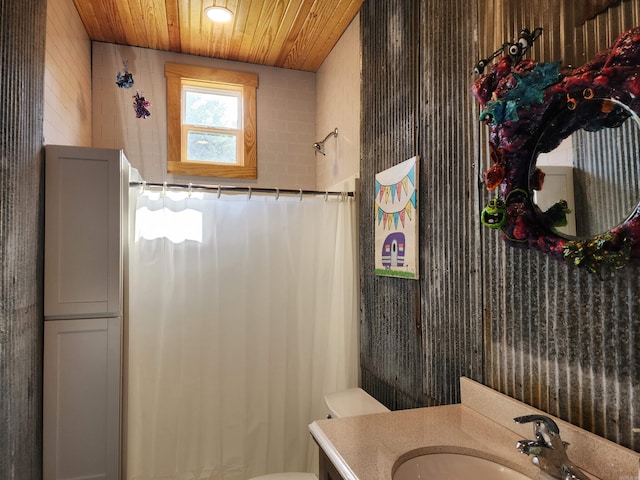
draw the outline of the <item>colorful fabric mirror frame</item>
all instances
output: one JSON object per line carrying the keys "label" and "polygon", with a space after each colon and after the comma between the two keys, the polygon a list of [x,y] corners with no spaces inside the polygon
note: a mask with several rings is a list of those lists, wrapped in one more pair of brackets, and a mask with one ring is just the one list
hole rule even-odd
{"label": "colorful fabric mirror frame", "polygon": [[[532,202],[532,191],[540,189],[545,177],[535,166],[534,154],[543,131],[551,119],[567,118],[551,137],[545,133],[545,151],[549,151],[574,132],[581,129],[616,127],[630,115],[615,105],[617,100],[636,113],[640,112],[640,26],[621,34],[611,49],[601,52],[590,62],[566,74],[560,73],[560,63],[543,63],[510,55],[507,50],[473,85],[473,93],[482,108],[480,120],[488,126],[491,166],[484,174],[486,189],[498,192],[481,213],[482,224],[500,231],[506,242],[512,246],[539,250],[558,260],[583,268],[593,273],[600,273],[606,268],[622,268],[633,258],[640,258],[640,207],[636,209],[623,223],[600,235],[587,239],[568,239],[555,233],[553,227],[562,224],[567,207],[560,202],[542,214]],[[613,99],[613,102],[602,101],[598,109],[576,109],[578,103],[591,98]],[[575,109],[587,113],[572,114]]]}

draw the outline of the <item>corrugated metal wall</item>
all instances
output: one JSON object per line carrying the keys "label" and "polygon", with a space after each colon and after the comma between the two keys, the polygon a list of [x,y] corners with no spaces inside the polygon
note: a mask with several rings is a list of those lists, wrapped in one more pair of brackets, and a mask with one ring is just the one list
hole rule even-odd
{"label": "corrugated metal wall", "polygon": [[[470,88],[472,64],[468,60],[475,57],[475,7],[462,0],[446,2],[366,0],[361,11],[361,32],[363,43],[361,198],[362,332],[361,357],[363,386],[393,409],[452,402],[458,397],[458,386],[450,380],[463,374],[480,380],[482,375],[482,340],[480,279],[478,206],[475,135],[477,130]],[[420,224],[420,281],[374,276],[374,178],[376,173],[403,161],[416,154],[420,155],[419,192]]]}
{"label": "corrugated metal wall", "polygon": [[[408,6],[382,0],[365,0],[360,18],[363,44],[361,245],[362,253],[362,358],[363,386],[393,408],[458,402],[457,377],[465,374],[507,394],[628,447],[640,450],[639,434],[632,431],[640,406],[640,351],[636,345],[640,337],[640,269],[636,266],[604,275],[604,279],[551,260],[538,252],[507,248],[496,233],[479,225],[479,212],[491,197],[479,183],[480,173],[489,166],[484,129],[479,123],[477,107],[470,94],[473,65],[523,28],[541,26],[546,30],[531,54],[537,60],[579,65],[613,42],[620,32],[639,23],[640,0],[628,0],[580,26],[580,2],[553,0],[522,1],[494,0],[434,2],[415,0]],[[415,151],[422,157],[420,179],[421,279],[417,282],[373,276],[373,187],[375,173],[409,157]],[[416,94],[409,93],[416,74],[419,80]],[[397,396],[411,398],[413,402],[396,401]],[[412,128],[418,128],[417,140],[413,143]]]}
{"label": "corrugated metal wall", "polygon": [[483,369],[483,334],[481,294],[481,283],[483,266],[480,256],[481,227],[477,213],[480,206],[477,178],[477,111],[470,89],[471,75],[477,53],[475,38],[476,9],[472,2],[458,0],[447,2],[422,1],[421,48],[421,135],[420,150],[423,157],[421,180],[421,250],[424,256],[422,263],[424,274],[421,284],[423,312],[426,383],[426,394],[441,403],[459,402],[459,385],[453,380],[463,375],[481,380]]}
{"label": "corrugated metal wall", "polygon": [[0,451],[0,478],[8,480],[42,479],[42,349],[43,327],[42,302],[42,249],[41,168],[46,0],[0,0],[0,281]]}
{"label": "corrugated metal wall", "polygon": [[[640,349],[635,345],[640,336],[639,269],[635,266],[608,274],[601,280],[590,274],[549,260],[537,252],[508,249],[488,231],[485,236],[483,257],[498,260],[485,262],[489,268],[483,287],[489,319],[486,344],[487,366],[485,383],[501,391],[628,447],[640,449],[640,442],[632,429],[640,407]],[[544,27],[544,33],[530,57],[542,61],[563,61],[564,65],[578,66],[591,59],[598,51],[608,48],[623,31],[640,23],[640,1],[625,1],[581,25],[581,2],[546,0],[523,2],[497,0],[479,2],[479,28],[481,51],[491,52],[507,39],[512,39],[522,27]],[[485,34],[496,26],[502,26],[498,43],[495,35]],[[490,164],[485,155],[482,159],[483,169]],[[598,207],[607,208],[604,201]]]}
{"label": "corrugated metal wall", "polygon": [[419,50],[417,0],[391,2],[383,1],[366,1],[361,11],[361,35],[365,40],[363,44],[362,124],[367,126],[361,130],[361,168],[366,172],[361,192],[360,211],[362,282],[363,295],[361,332],[362,382],[366,389],[391,408],[409,408],[423,404],[424,365],[421,332],[420,283],[412,280],[400,280],[374,276],[374,174],[415,155],[417,151],[418,120],[416,107],[418,99]]}
{"label": "corrugated metal wall", "polygon": [[571,143],[575,142],[573,150],[573,171],[576,230],[576,236],[589,237],[603,233],[625,220],[636,208],[640,194],[640,134],[640,128],[633,118],[629,118],[620,127],[613,129],[603,129],[595,132],[577,131],[571,137]]}

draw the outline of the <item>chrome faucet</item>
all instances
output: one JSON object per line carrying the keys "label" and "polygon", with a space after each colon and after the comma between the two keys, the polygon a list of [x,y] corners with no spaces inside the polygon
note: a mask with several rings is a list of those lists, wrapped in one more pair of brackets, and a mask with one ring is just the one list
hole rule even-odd
{"label": "chrome faucet", "polygon": [[556,478],[563,480],[591,480],[582,471],[569,460],[565,448],[568,444],[562,441],[557,424],[549,417],[542,415],[529,415],[514,418],[515,422],[522,424],[533,422],[535,440],[521,440],[516,443],[516,449],[522,453],[532,456],[532,462],[545,472]]}

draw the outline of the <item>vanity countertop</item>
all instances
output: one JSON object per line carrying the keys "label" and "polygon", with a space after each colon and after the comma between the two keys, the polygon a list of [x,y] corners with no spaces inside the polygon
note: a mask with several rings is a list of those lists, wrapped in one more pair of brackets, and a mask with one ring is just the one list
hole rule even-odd
{"label": "vanity countertop", "polygon": [[[466,378],[461,378],[462,404],[413,409],[343,418],[315,421],[309,427],[311,434],[345,480],[390,480],[396,464],[416,455],[441,452],[474,454],[495,461],[520,472],[535,480],[548,480],[552,478],[531,463],[531,458],[515,450],[516,440],[533,438],[533,424],[516,424],[512,419],[518,416],[544,413]],[[640,454],[622,447],[551,416],[558,423],[562,439],[571,444],[567,448],[569,458],[594,480],[640,480]]]}

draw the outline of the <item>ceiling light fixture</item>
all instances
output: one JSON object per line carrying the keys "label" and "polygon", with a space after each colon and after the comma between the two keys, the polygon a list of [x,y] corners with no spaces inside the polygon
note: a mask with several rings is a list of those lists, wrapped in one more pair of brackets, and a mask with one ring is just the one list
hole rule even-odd
{"label": "ceiling light fixture", "polygon": [[221,23],[225,23],[230,21],[233,17],[233,13],[228,9],[224,7],[216,6],[210,6],[205,9],[205,13],[210,20],[214,22]]}

